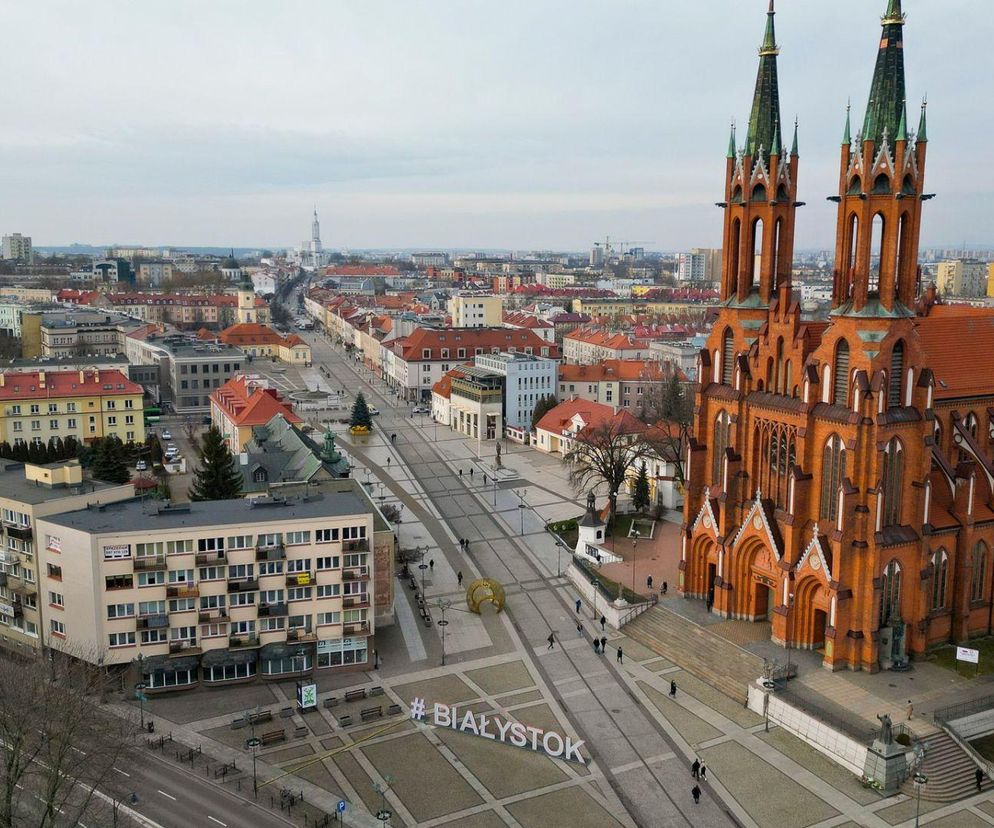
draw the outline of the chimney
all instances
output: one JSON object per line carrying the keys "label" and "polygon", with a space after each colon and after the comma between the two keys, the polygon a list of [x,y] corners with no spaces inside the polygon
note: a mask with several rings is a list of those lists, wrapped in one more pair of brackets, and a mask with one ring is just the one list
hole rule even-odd
{"label": "chimney", "polygon": [[80,384],[86,383],[85,382],[85,370],[81,369],[79,372],[79,380]]}
{"label": "chimney", "polygon": [[39,387],[43,390],[46,386],[46,374],[44,370],[38,372]]}
{"label": "chimney", "polygon": [[5,385],[5,373],[0,373],[0,387],[4,387]]}

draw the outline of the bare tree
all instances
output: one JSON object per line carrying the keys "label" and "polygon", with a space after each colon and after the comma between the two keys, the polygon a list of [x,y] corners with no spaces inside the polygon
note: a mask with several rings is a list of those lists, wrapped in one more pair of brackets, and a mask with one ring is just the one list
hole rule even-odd
{"label": "bare tree", "polygon": [[609,421],[582,429],[574,438],[564,458],[569,466],[569,482],[579,493],[605,484],[610,492],[612,517],[617,507],[617,494],[625,482],[630,469],[650,454],[650,448],[640,433],[631,431],[626,425],[624,418],[614,418]]}
{"label": "bare tree", "polygon": [[675,467],[675,476],[681,485],[685,483],[684,450],[689,441],[693,416],[694,398],[694,386],[690,383],[681,382],[674,371],[665,383],[657,383],[650,387],[650,393],[643,401],[643,419],[656,424],[647,434],[647,439],[655,453],[663,460],[673,463]]}
{"label": "bare tree", "polygon": [[111,769],[133,745],[134,729],[130,724],[101,710],[97,704],[107,689],[104,671],[81,658],[60,657],[47,663],[43,659],[7,657],[0,661],[0,826],[30,826],[38,828],[62,828],[82,823],[108,825],[106,804],[96,791],[110,780]]}

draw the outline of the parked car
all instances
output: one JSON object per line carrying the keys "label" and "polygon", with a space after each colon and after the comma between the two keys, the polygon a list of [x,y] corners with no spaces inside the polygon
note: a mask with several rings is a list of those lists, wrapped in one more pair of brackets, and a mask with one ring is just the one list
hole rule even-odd
{"label": "parked car", "polygon": [[148,468],[148,463],[144,460],[138,460],[135,466],[136,471],[146,471]]}
{"label": "parked car", "polygon": [[412,408],[412,413],[417,414],[425,414],[430,413],[430,409],[427,406],[419,405]]}
{"label": "parked car", "polygon": [[169,440],[173,439],[172,438],[171,432],[168,430],[164,430],[161,435],[162,439]]}
{"label": "parked car", "polygon": [[202,418],[202,424],[207,425],[211,425],[212,422],[211,415],[204,415]]}
{"label": "parked car", "polygon": [[380,413],[379,409],[374,406],[368,406],[368,410],[370,415],[375,416],[379,415]]}

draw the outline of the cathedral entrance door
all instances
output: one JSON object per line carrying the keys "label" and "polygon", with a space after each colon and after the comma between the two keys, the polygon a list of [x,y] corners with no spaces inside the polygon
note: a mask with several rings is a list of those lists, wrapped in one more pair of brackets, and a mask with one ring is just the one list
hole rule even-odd
{"label": "cathedral entrance door", "polygon": [[715,584],[717,577],[717,568],[715,564],[709,562],[707,569],[707,579],[705,587],[707,607],[713,606],[715,594]]}
{"label": "cathedral entrance door", "polygon": [[812,649],[819,651],[824,650],[825,644],[825,633],[828,621],[827,613],[824,610],[814,609],[814,621],[812,633]]}

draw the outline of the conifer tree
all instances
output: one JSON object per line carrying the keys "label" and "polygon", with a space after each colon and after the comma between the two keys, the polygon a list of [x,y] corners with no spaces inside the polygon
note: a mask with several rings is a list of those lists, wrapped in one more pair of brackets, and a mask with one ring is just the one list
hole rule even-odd
{"label": "conifer tree", "polygon": [[91,474],[94,479],[110,483],[121,484],[128,482],[131,478],[126,462],[124,446],[116,435],[101,439],[94,449],[91,467]]}
{"label": "conifer tree", "polygon": [[193,484],[190,490],[190,498],[194,501],[227,500],[242,497],[242,479],[236,468],[234,458],[218,429],[212,426],[207,432],[202,441],[200,453],[200,467],[196,470]]}
{"label": "conifer tree", "polygon": [[360,391],[357,395],[351,411],[350,427],[364,427],[368,429],[372,429],[372,421],[368,406],[364,396]]}
{"label": "conifer tree", "polygon": [[635,483],[633,495],[633,505],[637,511],[643,513],[648,510],[650,503],[650,486],[647,471],[647,467],[644,461],[640,467]]}

